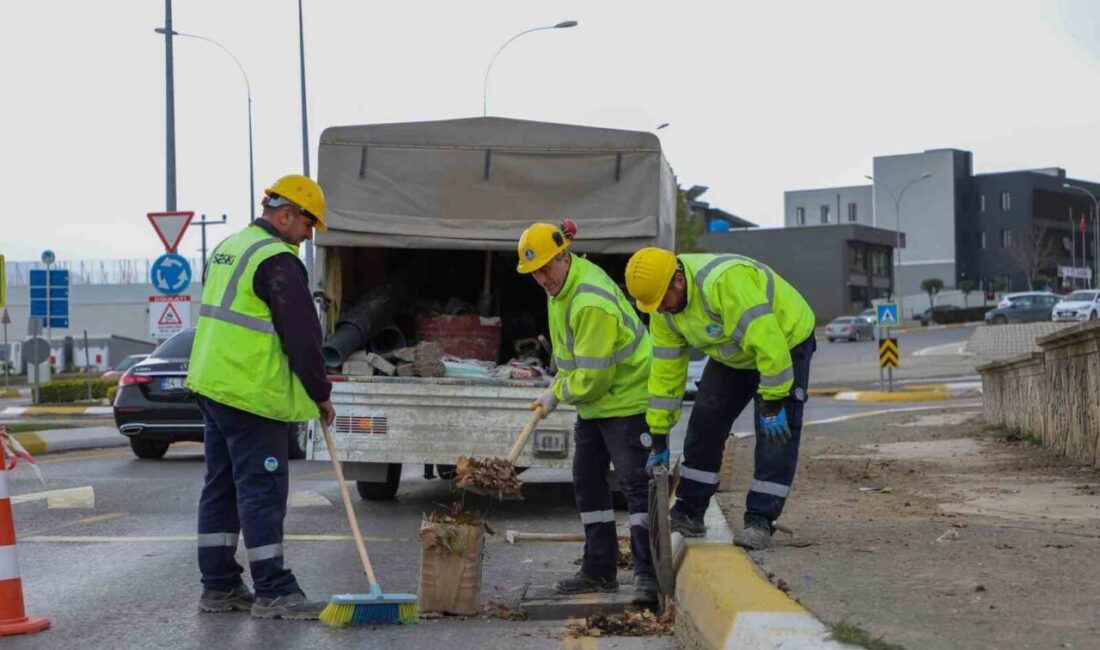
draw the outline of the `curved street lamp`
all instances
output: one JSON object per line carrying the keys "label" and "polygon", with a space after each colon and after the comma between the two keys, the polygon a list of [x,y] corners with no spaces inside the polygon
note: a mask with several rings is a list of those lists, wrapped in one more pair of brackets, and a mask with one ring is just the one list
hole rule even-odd
{"label": "curved street lamp", "polygon": [[[248,120],[248,137],[249,143],[248,147],[249,161],[249,192],[250,214],[251,221],[256,219],[255,210],[256,205],[254,191],[253,127],[252,122],[252,99],[250,82],[243,66],[237,57],[227,48],[213,39],[193,34],[184,33],[173,30],[172,35],[205,41],[219,48],[233,59],[243,77],[246,88]],[[164,34],[165,30],[157,27],[156,32]]]}
{"label": "curved street lamp", "polygon": [[[893,273],[892,289],[893,295],[898,295],[899,287],[899,271],[901,264],[901,236],[900,213],[900,205],[906,191],[916,183],[932,176],[932,172],[925,172],[919,176],[909,181],[896,196],[887,185],[882,184],[883,189],[887,191],[894,203],[896,216],[896,239],[895,246],[897,257],[897,262],[892,269]],[[873,176],[869,175],[864,176],[877,186]]]}
{"label": "curved street lamp", "polygon": [[533,32],[546,30],[571,28],[577,26],[578,22],[574,20],[569,20],[560,22],[554,25],[538,27],[526,30],[514,36],[504,43],[496,52],[491,59],[485,73],[483,84],[483,116],[487,116],[488,112],[487,105],[488,82],[490,73],[495,61],[501,52],[511,43],[517,39],[525,35]]}

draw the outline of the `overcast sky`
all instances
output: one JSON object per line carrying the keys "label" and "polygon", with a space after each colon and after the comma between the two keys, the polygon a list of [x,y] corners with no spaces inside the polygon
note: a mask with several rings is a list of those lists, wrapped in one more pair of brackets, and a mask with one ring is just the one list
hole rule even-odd
{"label": "overcast sky", "polygon": [[[781,225],[783,190],[862,183],[874,155],[953,147],[972,150],[977,172],[1061,166],[1072,176],[1100,182],[1100,0],[820,0],[760,2],[664,1],[455,2],[306,0],[306,47],[311,159],[315,176],[318,136],[326,126],[454,118],[480,115],[483,72],[493,52],[512,35],[531,27],[575,18],[580,27],[529,34],[508,47],[495,65],[490,88],[491,115],[641,130],[672,124],[658,134],[682,186],[708,185],[711,204],[769,227]],[[43,248],[52,247],[61,259],[150,258],[162,252],[144,213],[165,208],[164,41],[152,30],[164,22],[164,3],[157,0],[8,2],[0,45],[2,84],[0,250],[10,260],[36,259]],[[246,101],[242,79],[232,60],[212,45],[191,39],[175,39],[178,207],[212,215],[229,214],[230,226],[210,231],[216,241],[244,224],[248,214]],[[278,175],[302,170],[296,0],[175,0],[174,28],[215,39],[234,52],[250,75],[253,92],[257,195]],[[197,229],[187,235],[181,252],[193,257],[200,243]]]}

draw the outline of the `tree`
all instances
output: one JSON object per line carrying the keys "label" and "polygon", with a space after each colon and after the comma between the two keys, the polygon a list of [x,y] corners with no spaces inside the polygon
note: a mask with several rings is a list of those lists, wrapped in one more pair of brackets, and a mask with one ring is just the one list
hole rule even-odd
{"label": "tree", "polygon": [[705,224],[702,219],[696,216],[691,210],[685,194],[681,188],[677,188],[676,232],[675,247],[675,253],[682,253],[703,252],[698,245],[698,240],[705,230]]}
{"label": "tree", "polygon": [[1035,289],[1036,279],[1043,275],[1043,271],[1047,270],[1055,252],[1058,238],[1057,233],[1048,232],[1048,224],[1044,221],[1036,221],[1031,228],[1026,230],[1018,242],[1009,241],[1006,247],[1006,253],[1015,266],[1025,276],[1029,291]]}
{"label": "tree", "polygon": [[958,283],[958,289],[962,292],[964,299],[964,307],[968,307],[968,295],[977,287],[974,281],[964,279]]}
{"label": "tree", "polygon": [[938,278],[930,278],[921,281],[921,289],[927,293],[928,293],[930,300],[930,307],[934,306],[934,296],[940,292],[944,285],[943,281]]}
{"label": "tree", "polygon": [[1011,285],[1007,277],[1001,277],[995,278],[994,283],[994,290],[999,293],[1003,293],[1009,290]]}

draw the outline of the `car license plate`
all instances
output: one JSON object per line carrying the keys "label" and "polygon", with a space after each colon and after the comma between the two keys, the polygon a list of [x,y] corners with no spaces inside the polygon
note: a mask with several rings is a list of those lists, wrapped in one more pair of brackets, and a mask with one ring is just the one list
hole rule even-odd
{"label": "car license plate", "polygon": [[532,448],[534,457],[550,457],[563,458],[568,456],[568,439],[566,433],[553,431],[549,432],[542,432],[536,431],[533,436]]}
{"label": "car license plate", "polygon": [[185,377],[166,377],[161,379],[161,389],[165,391],[180,391],[185,389]]}

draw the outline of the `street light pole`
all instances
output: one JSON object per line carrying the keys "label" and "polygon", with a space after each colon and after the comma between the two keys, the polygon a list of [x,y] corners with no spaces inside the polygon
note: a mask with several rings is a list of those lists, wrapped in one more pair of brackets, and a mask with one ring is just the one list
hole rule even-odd
{"label": "street light pole", "polygon": [[[193,34],[177,32],[172,32],[172,36],[192,38],[213,44],[232,58],[242,75],[246,86],[248,130],[249,176],[249,192],[250,220],[256,220],[255,209],[256,204],[254,192],[254,169],[252,100],[250,81],[243,66],[237,57],[227,48],[213,39]],[[159,33],[165,33],[164,29],[155,29]]]}
{"label": "street light pole", "polygon": [[[1092,282],[1093,286],[1100,286],[1100,201],[1095,194],[1085,187],[1075,185],[1068,183],[1063,183],[1064,188],[1077,190],[1086,193],[1094,202],[1093,210],[1094,232],[1094,244],[1095,250],[1094,261],[1096,265]],[[1077,227],[1075,224],[1070,227]]]}
{"label": "street light pole", "polygon": [[[310,177],[310,166],[308,128],[306,90],[306,75],[304,57],[304,28],[302,0],[298,0],[299,51],[300,75],[301,127],[302,139],[303,175]],[[314,266],[314,245],[312,239],[305,240],[305,263],[311,293],[313,290]]]}
{"label": "street light pole", "polygon": [[175,139],[174,90],[174,74],[172,30],[172,7],[171,0],[165,0],[165,25],[163,30],[157,30],[165,35],[166,59],[166,210],[171,212],[177,210],[176,191],[176,162]]}
{"label": "street light pole", "polygon": [[554,29],[563,29],[577,26],[578,22],[574,20],[560,22],[554,25],[538,27],[526,30],[514,36],[504,43],[496,52],[491,59],[485,73],[483,84],[483,116],[488,116],[488,104],[487,100],[488,84],[490,73],[495,61],[499,55],[510,43],[523,36],[533,32]]}
{"label": "street light pole", "polygon": [[[896,196],[887,185],[883,184],[883,188],[888,192],[895,205],[896,221],[896,243],[895,247],[897,256],[896,264],[892,268],[893,274],[892,287],[892,291],[900,303],[899,288],[899,280],[901,261],[901,238],[900,205],[906,191],[916,183],[932,176],[931,172],[925,172],[919,176],[909,181]],[[866,178],[872,181],[873,187],[877,185],[872,175],[865,175]],[[899,304],[899,319],[902,312]]]}

